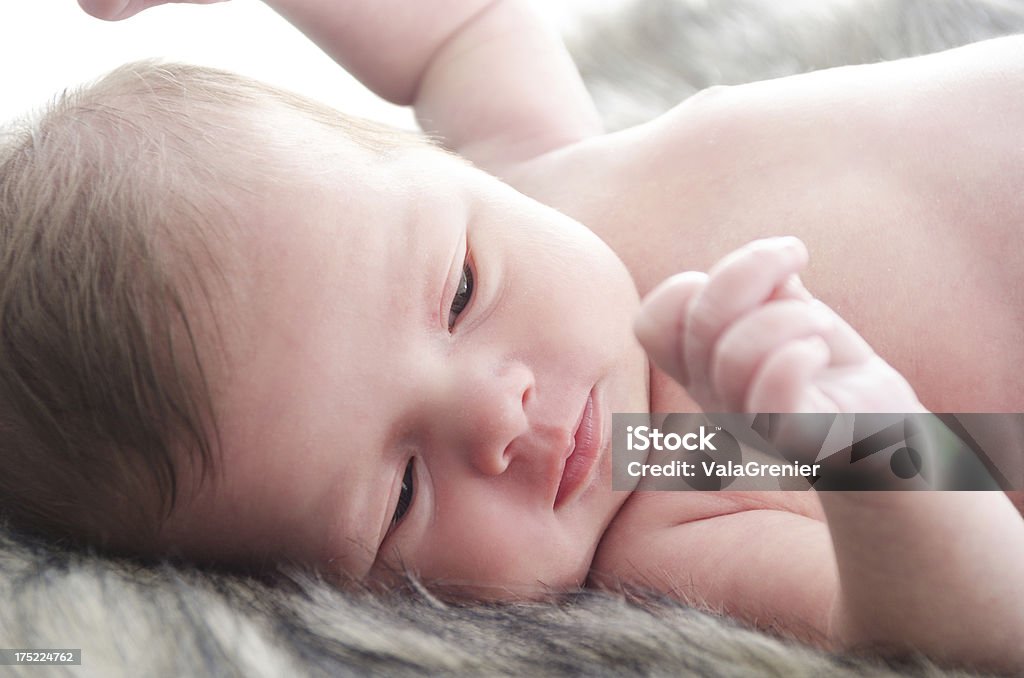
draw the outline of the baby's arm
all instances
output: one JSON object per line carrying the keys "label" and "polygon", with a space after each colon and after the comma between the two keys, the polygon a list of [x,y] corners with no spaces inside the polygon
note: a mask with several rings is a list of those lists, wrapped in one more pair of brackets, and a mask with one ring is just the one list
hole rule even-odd
{"label": "baby's arm", "polygon": [[[287,19],[377,94],[395,103],[414,106],[421,127],[464,156],[493,171],[601,132],[596,111],[558,34],[523,0],[434,0],[427,2],[404,0],[266,0],[266,4]],[[78,0],[84,9],[99,18],[120,19],[169,0]],[[190,0],[201,4],[212,0]]]}
{"label": "baby's arm", "polygon": [[[1002,492],[904,492],[819,492],[834,547],[840,585],[824,630],[833,645],[846,648],[870,647],[893,651],[918,650],[940,660],[1002,670],[1024,669],[1024,566],[1024,521]],[[909,384],[868,346],[847,323],[805,291],[796,274],[807,262],[806,248],[794,237],[757,241],[735,252],[705,274],[689,273],[671,279],[650,294],[637,322],[637,334],[658,365],[685,386],[707,412],[924,412]]]}

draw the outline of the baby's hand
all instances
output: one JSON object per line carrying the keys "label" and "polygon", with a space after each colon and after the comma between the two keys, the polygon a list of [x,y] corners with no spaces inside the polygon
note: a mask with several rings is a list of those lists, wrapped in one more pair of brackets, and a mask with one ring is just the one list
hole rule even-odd
{"label": "baby's hand", "polygon": [[901,375],[874,352],[856,331],[804,288],[796,273],[807,264],[808,253],[803,243],[793,236],[755,241],[726,256],[707,273],[688,272],[672,277],[657,287],[645,299],[635,325],[636,334],[655,363],[682,385],[706,412],[761,412],[784,413],[841,412],[917,412],[923,409],[911,387]]}
{"label": "baby's hand", "polygon": [[148,8],[169,3],[196,4],[211,4],[227,0],[79,0],[79,4],[86,12],[95,17],[106,20],[115,21],[128,18]]}

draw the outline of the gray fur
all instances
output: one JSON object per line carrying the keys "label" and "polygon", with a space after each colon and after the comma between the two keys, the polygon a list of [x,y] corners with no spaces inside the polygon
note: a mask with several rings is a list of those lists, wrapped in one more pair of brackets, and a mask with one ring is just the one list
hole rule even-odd
{"label": "gray fur", "polygon": [[939,671],[923,660],[894,668],[866,659],[837,658],[738,627],[729,622],[660,598],[640,604],[622,595],[581,592],[558,602],[511,605],[456,605],[443,603],[416,587],[388,594],[345,593],[306,573],[295,572],[274,586],[239,576],[168,565],[148,567],[14,539],[0,531],[0,639],[5,647],[82,648],[81,667],[4,667],[15,676],[260,676],[435,675],[734,676],[796,678],[803,676],[957,676],[970,674]]}
{"label": "gray fur", "polygon": [[988,38],[1024,32],[1024,3],[1019,0],[628,0],[616,11],[593,15],[589,21],[568,29],[567,41],[609,130],[619,129],[643,122],[707,86],[738,84],[848,64],[868,63],[924,54]]}
{"label": "gray fur", "polygon": [[[274,586],[243,577],[169,565],[146,566],[14,539],[0,529],[0,647],[82,647],[81,668],[0,667],[0,674],[19,676],[153,676],[544,675],[886,676],[891,675],[956,676],[920,661],[893,668],[873,661],[834,657],[742,628],[667,600],[638,600],[631,596],[582,592],[558,602],[498,606],[445,604],[420,589],[383,595],[340,592],[309,574],[294,572]],[[1015,0],[708,0],[635,0],[626,11],[596,16],[573,33],[574,52],[610,129],[649,119],[705,85],[737,83],[831,66],[916,54],[1024,29],[1024,8]]]}

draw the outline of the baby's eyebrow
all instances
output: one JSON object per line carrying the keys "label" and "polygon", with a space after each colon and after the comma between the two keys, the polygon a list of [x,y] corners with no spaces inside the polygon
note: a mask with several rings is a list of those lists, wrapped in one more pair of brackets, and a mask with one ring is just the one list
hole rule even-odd
{"label": "baby's eyebrow", "polygon": [[[464,249],[466,240],[466,229],[464,225],[457,232],[458,236],[450,239],[454,241],[446,258],[447,266],[443,269],[438,291],[428,291],[428,294],[435,294],[438,300],[436,306],[436,315],[430,319],[431,324],[435,323],[447,329],[448,325],[448,310],[446,306],[448,299],[447,291],[451,281],[456,280],[461,270],[461,262],[458,254]],[[425,291],[430,290],[430,284],[424,285]]]}
{"label": "baby's eyebrow", "polygon": [[379,557],[381,548],[386,537],[397,501],[394,495],[394,488],[398,487],[398,474],[403,474],[407,458],[413,453],[409,449],[414,446],[409,432],[410,428],[403,414],[395,412],[386,425],[387,429],[383,443],[374,449],[379,451],[374,453],[378,463],[391,467],[384,473],[387,485],[379,491],[371,490],[370,497],[384,496],[380,503],[384,506],[377,536],[369,550],[375,562]]}
{"label": "baby's eyebrow", "polygon": [[[392,484],[384,488],[383,498],[380,502],[383,506],[381,523],[374,544],[372,551],[374,561],[378,559],[391,522],[391,515],[390,508],[392,504],[390,500]],[[372,496],[378,496],[378,493],[374,492]]]}
{"label": "baby's eyebrow", "polygon": [[[327,520],[323,521],[326,535],[322,543],[319,562],[327,565],[331,571],[359,580],[366,576],[374,564],[386,524],[377,507],[385,504],[383,500],[375,502],[373,498],[381,495],[374,485],[380,481],[381,473],[371,477],[370,486],[353,488],[354,479],[349,471],[342,470],[330,483],[331,489],[318,508],[314,509],[313,516],[328,516]],[[379,524],[378,529],[373,527],[375,521]],[[382,513],[388,512],[385,506]]]}
{"label": "baby's eyebrow", "polygon": [[[446,293],[452,284],[457,283],[461,268],[459,254],[465,247],[471,211],[469,196],[459,193],[441,209],[428,209],[417,201],[411,201],[409,213],[402,219],[399,228],[403,244],[402,251],[413,253],[412,261],[406,260],[400,285],[405,285],[405,304],[399,297],[395,308],[408,307],[410,299],[419,299],[420,306],[415,312],[424,319],[426,329],[440,328],[447,330],[448,308],[446,308]],[[435,207],[441,203],[430,202]]]}

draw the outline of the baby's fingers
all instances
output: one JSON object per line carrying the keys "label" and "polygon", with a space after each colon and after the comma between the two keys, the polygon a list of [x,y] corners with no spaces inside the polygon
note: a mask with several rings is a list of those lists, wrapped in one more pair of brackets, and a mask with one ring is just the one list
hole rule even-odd
{"label": "baby's fingers", "polygon": [[832,319],[831,329],[824,336],[830,348],[833,367],[860,364],[869,359],[875,352],[862,336],[839,315],[827,305],[816,298],[812,303],[820,312],[830,315]]}
{"label": "baby's fingers", "polygon": [[689,377],[683,358],[683,337],[686,325],[686,319],[692,300],[706,284],[708,276],[700,272],[690,271],[673,276],[660,284],[646,296],[634,323],[635,334],[655,364],[685,387],[688,383]]}
{"label": "baby's fingers", "polygon": [[771,440],[777,451],[788,459],[812,463],[816,460],[821,444],[819,427],[802,415],[840,411],[819,387],[817,381],[832,359],[828,345],[821,337],[814,336],[792,341],[784,345],[767,359],[759,371],[751,388],[748,403],[751,412],[782,414],[774,422]]}
{"label": "baby's fingers", "polygon": [[98,18],[110,21],[116,21],[126,19],[148,8],[169,3],[192,4],[211,4],[227,0],[79,0],[80,7],[89,14]]}
{"label": "baby's fingers", "polygon": [[832,366],[840,366],[858,364],[870,358],[873,354],[871,347],[846,321],[827,305],[814,297],[804,286],[798,275],[794,274],[787,279],[784,284],[778,287],[772,297],[777,300],[794,299],[809,301],[819,315],[832,317],[828,332],[821,332],[822,336],[829,345]]}
{"label": "baby's fingers", "polygon": [[80,7],[86,12],[94,17],[106,20],[116,20],[124,18],[132,14],[128,14],[130,7],[133,3],[132,0],[79,0]]}
{"label": "baby's fingers", "polygon": [[693,301],[686,330],[685,352],[683,357],[691,372],[689,376],[694,384],[704,384],[710,381],[710,365],[713,348],[728,326],[770,299],[779,287],[807,264],[808,254],[803,243],[798,238],[784,237],[754,241],[725,257],[710,270],[708,283]]}
{"label": "baby's fingers", "polygon": [[836,405],[822,393],[815,382],[815,377],[830,364],[831,354],[828,344],[818,335],[787,342],[765,359],[752,380],[746,402],[746,411],[764,413],[813,413],[838,411]]}
{"label": "baby's fingers", "polygon": [[744,411],[748,390],[758,369],[766,360],[782,347],[798,339],[827,335],[833,324],[832,315],[810,303],[789,299],[780,301],[772,301],[744,316],[727,328],[714,348],[711,367],[712,384],[719,400],[728,411]]}

